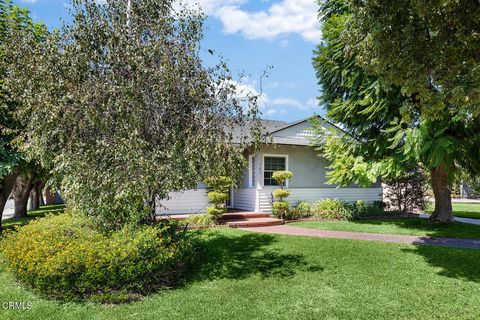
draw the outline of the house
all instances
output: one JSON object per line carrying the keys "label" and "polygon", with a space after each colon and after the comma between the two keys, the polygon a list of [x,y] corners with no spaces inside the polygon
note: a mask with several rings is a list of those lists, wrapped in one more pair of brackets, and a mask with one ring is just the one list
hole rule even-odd
{"label": "house", "polygon": [[[383,191],[380,183],[374,184],[367,188],[356,186],[341,188],[326,183],[328,179],[326,175],[328,164],[326,160],[318,156],[318,152],[310,146],[311,126],[309,118],[291,123],[269,120],[262,120],[262,124],[270,135],[269,142],[260,146],[260,150],[254,153],[253,149],[248,149],[243,153],[248,161],[248,166],[243,173],[243,177],[238,187],[231,190],[228,207],[238,209],[259,212],[272,212],[272,191],[278,187],[272,177],[273,171],[288,170],[293,173],[293,177],[286,183],[286,187],[292,194],[287,198],[292,206],[301,201],[313,202],[325,198],[336,198],[351,202],[358,200],[363,200],[367,202],[382,201]],[[205,186],[200,185],[197,189],[171,193],[169,199],[162,201],[157,210],[157,214],[166,214],[199,213],[209,206]],[[325,127],[332,127],[333,125],[326,123]]]}

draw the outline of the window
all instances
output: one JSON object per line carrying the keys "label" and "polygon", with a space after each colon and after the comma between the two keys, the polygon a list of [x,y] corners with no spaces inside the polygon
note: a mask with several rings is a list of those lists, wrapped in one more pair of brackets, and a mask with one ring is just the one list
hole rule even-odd
{"label": "window", "polygon": [[277,186],[277,182],[272,178],[273,172],[286,170],[286,157],[270,157],[270,156],[264,158],[264,186]]}

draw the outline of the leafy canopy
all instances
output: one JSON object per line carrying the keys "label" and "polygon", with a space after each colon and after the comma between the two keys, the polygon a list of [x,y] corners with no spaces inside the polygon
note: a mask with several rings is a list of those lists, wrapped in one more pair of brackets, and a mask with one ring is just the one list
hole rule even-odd
{"label": "leafy canopy", "polygon": [[325,106],[328,118],[341,125],[347,134],[325,131],[317,120],[316,130],[323,135],[317,142],[324,156],[332,162],[329,174],[330,182],[345,185],[353,183],[367,185],[376,180],[378,176],[397,177],[419,164],[429,171],[440,166],[444,167],[451,174],[457,166],[463,167],[474,175],[480,173],[480,61],[478,57],[480,46],[480,4],[476,1],[399,1],[395,2],[379,0],[358,1],[354,0],[330,0],[321,2],[320,14],[323,24],[323,42],[318,46],[314,64],[322,90],[321,101]]}
{"label": "leafy canopy", "polygon": [[[24,106],[20,115],[31,120],[24,136],[26,143],[25,150],[41,158],[43,163],[51,165],[59,178],[66,198],[88,214],[97,217],[99,222],[111,227],[133,219],[152,218],[156,200],[166,197],[172,191],[195,188],[199,182],[225,168],[230,169],[229,176],[239,176],[243,159],[239,146],[247,142],[247,134],[242,134],[234,144],[233,127],[255,122],[257,116],[256,97],[251,96],[241,101],[235,98],[236,89],[228,68],[224,62],[210,68],[205,67],[199,55],[204,16],[199,12],[181,7],[176,9],[173,0],[133,0],[129,9],[125,1],[108,1],[104,5],[92,0],[73,0],[72,5],[72,23],[64,26],[61,31],[51,34],[46,42],[40,46],[31,41],[31,34],[19,34],[13,49],[18,51],[16,65],[8,82],[10,89],[23,88],[15,92]],[[258,133],[254,124],[253,137]]]}

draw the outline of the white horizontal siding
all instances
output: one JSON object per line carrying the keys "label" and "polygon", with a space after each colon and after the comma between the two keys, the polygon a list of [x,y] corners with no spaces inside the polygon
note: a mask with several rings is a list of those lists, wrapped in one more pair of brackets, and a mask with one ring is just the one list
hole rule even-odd
{"label": "white horizontal siding", "polygon": [[256,199],[256,195],[257,189],[249,188],[242,188],[238,189],[235,189],[234,196],[234,207],[237,209],[252,211],[256,210],[255,209]]}
{"label": "white horizontal siding", "polygon": [[367,202],[382,201],[383,197],[382,188],[295,188],[293,189],[288,189],[291,193],[287,200],[292,204],[295,204],[300,201],[314,202],[318,200],[327,198],[345,200],[343,201],[354,202],[358,200],[363,200]]}
{"label": "white horizontal siding", "polygon": [[[383,197],[382,188],[285,188],[291,192],[290,196],[286,199],[291,205],[295,205],[301,201],[312,203],[325,198],[338,199],[350,202],[354,202],[358,200],[363,200],[370,203],[376,201],[382,201]],[[272,208],[272,199],[271,194],[274,189],[259,189],[260,211],[265,212],[271,212]]]}
{"label": "white horizontal siding", "polygon": [[194,189],[181,192],[173,192],[169,194],[169,198],[165,200],[160,201],[161,206],[157,207],[156,212],[158,214],[184,214],[199,213],[209,206],[208,201],[207,193],[205,189],[201,189],[193,190]]}

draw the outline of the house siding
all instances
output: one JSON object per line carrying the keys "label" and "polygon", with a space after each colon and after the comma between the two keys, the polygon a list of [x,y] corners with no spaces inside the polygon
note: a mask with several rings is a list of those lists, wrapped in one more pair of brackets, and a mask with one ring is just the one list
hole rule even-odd
{"label": "house siding", "polygon": [[160,205],[156,209],[156,214],[185,214],[200,213],[206,209],[209,205],[208,202],[207,193],[206,189],[194,189],[190,190],[187,190],[183,192],[173,192],[169,194],[169,198],[165,200],[160,201]]}

